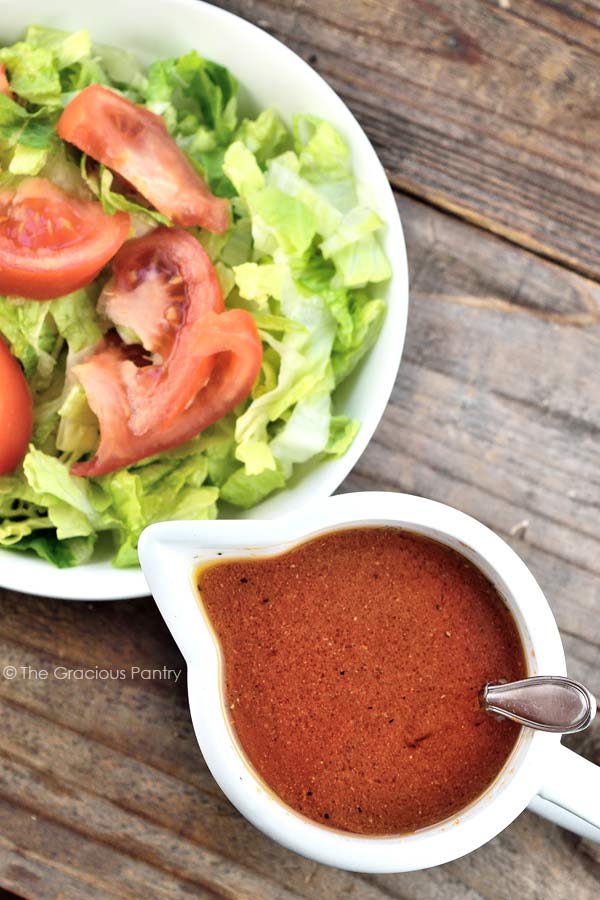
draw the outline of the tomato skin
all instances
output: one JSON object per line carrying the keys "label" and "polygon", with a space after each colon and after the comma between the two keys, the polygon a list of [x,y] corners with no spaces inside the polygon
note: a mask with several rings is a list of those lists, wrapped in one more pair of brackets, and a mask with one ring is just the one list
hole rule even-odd
{"label": "tomato skin", "polygon": [[161,227],[144,236],[127,242],[113,260],[113,277],[106,287],[99,301],[99,307],[116,325],[130,328],[138,336],[146,352],[160,355],[162,363],[141,367],[131,364],[123,368],[130,409],[130,429],[139,436],[158,422],[163,426],[171,423],[192,400],[209,377],[213,362],[208,356],[198,358],[193,329],[194,323],[207,311],[221,312],[224,307],[221,288],[213,266],[202,245],[191,235],[183,230]]}
{"label": "tomato skin", "polygon": [[194,330],[199,356],[212,358],[214,363],[209,379],[193,401],[169,426],[150,429],[142,435],[134,435],[129,426],[129,407],[126,388],[121,376],[125,362],[122,348],[105,342],[96,355],[73,370],[85,389],[90,407],[98,417],[101,435],[98,449],[93,459],[75,464],[71,469],[72,475],[95,476],[108,473],[184,443],[224,416],[247,397],[259,372],[262,360],[262,345],[252,316],[245,310],[235,309],[222,313],[208,312],[195,323]]}
{"label": "tomato skin", "polygon": [[0,476],[11,472],[23,461],[32,432],[33,417],[31,396],[25,377],[18,363],[0,337]]}
{"label": "tomato skin", "polygon": [[230,410],[248,396],[262,364],[262,344],[253,318],[245,309],[224,311],[223,296],[214,268],[202,245],[186,231],[159,227],[143,237],[128,241],[113,262],[113,276],[100,297],[99,307],[118,327],[132,330],[141,343],[127,345],[110,332],[92,357],[72,369],[86,392],[88,403],[100,422],[100,443],[93,459],[75,464],[71,470],[74,475],[92,476],[104,474],[185,442],[227,414]]}
{"label": "tomato skin", "polygon": [[7,78],[6,69],[4,63],[0,63],[0,92],[6,96],[10,99],[14,99],[14,95],[10,88],[9,83]]}
{"label": "tomato skin", "polygon": [[72,196],[44,178],[29,178],[21,182],[17,188],[0,192],[0,293],[38,300],[52,299],[72,292],[90,283],[128,237],[131,219],[127,213],[105,214],[99,202],[83,200]]}
{"label": "tomato skin", "polygon": [[64,109],[57,126],[58,134],[65,140],[116,172],[132,185],[158,210],[178,225],[185,227],[200,226],[217,233],[223,233],[230,226],[229,201],[214,196],[185,154],[170,135],[162,118],[101,85],[93,84],[81,91]]}

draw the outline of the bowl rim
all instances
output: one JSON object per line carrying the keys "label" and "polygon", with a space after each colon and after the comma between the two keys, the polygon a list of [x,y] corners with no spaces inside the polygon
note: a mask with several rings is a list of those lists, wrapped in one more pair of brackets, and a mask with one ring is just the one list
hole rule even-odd
{"label": "bowl rim", "polygon": [[[377,191],[386,227],[385,241],[388,247],[393,246],[392,277],[386,286],[387,302],[386,320],[379,336],[363,363],[379,351],[384,360],[378,374],[378,390],[361,415],[361,428],[344,457],[321,462],[303,476],[311,485],[308,498],[295,503],[297,507],[328,496],[340,485],[362,454],[372,437],[387,406],[401,361],[405,338],[408,312],[408,270],[403,230],[393,191],[379,158],[359,122],[339,95],[305,60],[279,40],[241,16],[199,0],[157,0],[153,8],[175,9],[189,18],[191,28],[208,23],[220,28],[240,29],[261,47],[267,57],[280,55],[335,107],[337,116],[342,120],[351,149],[367,162],[369,167],[368,181],[361,177],[360,182]],[[52,598],[71,600],[117,600],[144,596],[150,593],[141,568],[114,570],[109,561],[97,560],[69,569],[58,569],[41,559],[3,547],[0,551],[0,587]],[[293,486],[267,499],[239,518],[270,518],[285,514],[285,501],[279,501]],[[58,0],[44,18],[54,26],[73,15],[71,4],[65,0]],[[26,1],[14,15],[20,24],[12,26],[9,18],[5,30],[22,30],[28,23],[25,18],[35,3]],[[140,0],[123,0],[118,4],[132,11],[145,8]],[[81,20],[94,17],[83,4],[78,15]],[[104,6],[116,5],[116,0],[107,0]],[[190,44],[203,45],[201,40],[190,40]],[[360,381],[361,367],[355,378]]]}

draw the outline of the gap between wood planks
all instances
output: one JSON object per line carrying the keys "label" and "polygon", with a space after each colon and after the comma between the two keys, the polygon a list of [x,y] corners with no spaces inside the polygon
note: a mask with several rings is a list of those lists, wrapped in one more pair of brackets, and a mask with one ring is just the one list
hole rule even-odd
{"label": "gap between wood planks", "polygon": [[[400,176],[391,174],[386,168],[386,175],[395,195],[411,197],[434,210],[441,212],[480,230],[494,235],[510,244],[533,254],[562,268],[600,285],[600,279],[595,279],[586,267],[579,264],[572,258],[543,244],[524,232],[504,227],[501,222],[496,222],[480,215],[474,210],[464,206],[441,194],[437,193]],[[563,319],[555,320],[565,324],[584,325],[597,324],[600,320],[600,310],[596,310],[591,320],[567,322]],[[409,261],[409,280],[410,278],[410,259]]]}
{"label": "gap between wood planks", "polygon": [[[600,323],[600,311],[590,309],[590,313],[576,313],[572,314],[550,313],[526,308],[494,296],[479,297],[475,295],[448,295],[440,293],[436,294],[428,293],[426,296],[433,300],[479,308],[490,309],[511,314],[518,314],[531,315],[540,319],[562,325],[571,325],[579,327],[587,327]],[[417,290],[411,293],[413,300],[422,295]]]}

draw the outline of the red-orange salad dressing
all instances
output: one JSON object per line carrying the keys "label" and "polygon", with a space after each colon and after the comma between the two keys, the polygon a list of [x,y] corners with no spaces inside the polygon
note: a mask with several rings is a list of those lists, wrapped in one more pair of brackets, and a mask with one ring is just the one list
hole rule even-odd
{"label": "red-orange salad dressing", "polygon": [[494,587],[472,563],[444,545],[394,527],[370,527],[336,531],[311,540],[282,555],[259,559],[225,560],[198,569],[197,577],[200,599],[220,645],[224,667],[225,700],[232,727],[250,763],[265,783],[289,806],[323,825],[360,834],[402,834],[442,821],[464,809],[494,781],[510,755],[519,734],[519,726],[482,712],[478,695],[485,682],[526,677],[526,668],[522,646],[513,617]]}

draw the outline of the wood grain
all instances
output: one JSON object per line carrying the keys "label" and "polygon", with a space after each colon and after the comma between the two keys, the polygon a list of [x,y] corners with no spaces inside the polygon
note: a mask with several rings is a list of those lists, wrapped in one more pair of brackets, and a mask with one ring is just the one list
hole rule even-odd
{"label": "wood grain", "polygon": [[[405,357],[391,403],[372,444],[342,489],[390,489],[414,492],[448,502],[476,516],[506,537],[526,560],[545,589],[563,632],[571,672],[600,694],[600,622],[597,593],[600,537],[599,410],[600,286],[411,198],[399,197],[413,272],[413,299]],[[278,847],[241,818],[220,793],[202,761],[191,729],[184,680],[145,679],[139,675],[115,681],[0,679],[0,884],[32,900],[52,900],[216,897],[270,899],[344,897],[366,900],[506,900],[515,896],[543,900],[590,900],[599,896],[600,849],[527,813],[496,839],[473,855],[438,869],[402,875],[370,876],[342,872],[307,861]],[[78,669],[182,668],[182,661],[151,600],[90,604],[50,601],[5,591],[0,598],[0,658],[3,665]],[[569,743],[600,763],[599,723],[587,734]],[[515,536],[510,531],[526,519],[530,523]]]}
{"label": "wood grain", "polygon": [[538,0],[298,0],[279,4],[268,0],[216,0],[218,5],[237,13],[275,34],[315,66],[349,104],[373,141],[394,186],[593,277],[600,276],[600,120],[597,109],[600,86],[600,8],[593,2]]}
{"label": "wood grain", "polygon": [[[391,402],[374,439],[342,490],[384,489],[408,491],[447,502],[477,517],[504,536],[524,558],[544,588],[561,628],[570,671],[600,695],[600,402],[600,222],[598,89],[600,81],[600,7],[596,2],[545,0],[321,0],[224,0],[220,4],[272,31],[308,59],[347,100],[373,139],[396,188],[408,244],[413,295],[405,355]],[[283,850],[244,821],[221,794],[199,754],[189,719],[184,672],[177,680],[131,674],[131,667],[183,670],[182,660],[150,599],[93,605],[51,601],[0,591],[0,666],[15,665],[18,678],[0,678],[0,885],[30,900],[179,900],[185,898],[355,898],[359,900],[593,900],[600,891],[600,848],[526,813],[486,847],[445,867],[405,875],[367,876],[326,868]],[[124,679],[80,681],[54,674],[55,668],[124,670]],[[568,743],[600,764],[600,722]],[[22,667],[51,672],[47,681],[25,676]]]}

